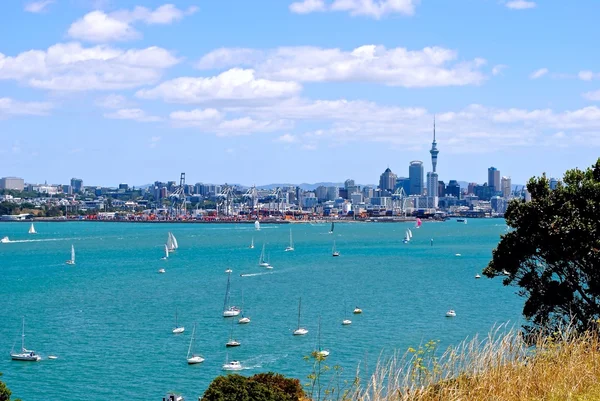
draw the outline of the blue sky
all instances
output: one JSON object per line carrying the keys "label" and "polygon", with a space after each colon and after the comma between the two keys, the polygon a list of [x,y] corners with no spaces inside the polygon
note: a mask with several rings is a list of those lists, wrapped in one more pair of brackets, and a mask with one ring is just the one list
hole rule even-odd
{"label": "blue sky", "polygon": [[486,182],[488,166],[495,166],[515,183],[525,183],[528,178],[545,172],[558,177],[568,168],[589,166],[600,156],[600,54],[597,50],[599,1],[589,0],[574,2],[514,0],[308,0],[202,1],[60,0],[32,1],[10,0],[0,4],[0,176],[21,176],[28,182],[67,183],[71,177],[82,177],[86,185],[144,184],[158,180],[175,180],[185,171],[189,182],[260,184],[355,180],[361,183],[375,183],[387,165],[400,176],[407,175],[410,160],[423,160],[429,171],[433,114],[437,122],[439,179]]}

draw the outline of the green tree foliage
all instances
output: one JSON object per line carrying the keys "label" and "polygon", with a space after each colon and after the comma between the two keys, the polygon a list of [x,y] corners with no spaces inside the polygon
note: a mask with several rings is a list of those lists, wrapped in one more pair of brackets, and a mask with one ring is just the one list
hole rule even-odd
{"label": "green tree foliage", "polygon": [[[1,380],[0,383],[0,401],[10,401],[11,399],[11,392],[5,384]],[[17,399],[13,401],[19,401],[21,400]],[[0,376],[2,376],[2,374],[0,371]]]}
{"label": "green tree foliage", "polygon": [[248,378],[237,374],[217,377],[209,386],[202,398],[202,401],[297,401],[305,397],[299,380],[286,378],[282,374],[268,373],[261,373]]}
{"label": "green tree foliage", "polygon": [[525,328],[528,332],[542,327],[552,330],[561,325],[572,323],[576,329],[582,331],[596,325],[600,314],[600,158],[594,165],[584,171],[574,169],[566,172],[563,181],[552,191],[546,176],[530,179],[527,188],[531,195],[531,202],[515,201],[510,203],[505,215],[506,221],[511,230],[503,236],[484,272],[487,277],[504,276],[504,284],[519,286],[519,295],[526,298],[523,313],[529,323]]}

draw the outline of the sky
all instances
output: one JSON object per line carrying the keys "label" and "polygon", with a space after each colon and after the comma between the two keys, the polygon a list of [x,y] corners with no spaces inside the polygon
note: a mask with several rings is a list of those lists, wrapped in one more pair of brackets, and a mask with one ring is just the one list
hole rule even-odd
{"label": "sky", "polygon": [[82,178],[85,185],[141,185],[157,181],[177,180],[184,171],[188,182],[247,184],[341,182],[351,177],[358,183],[376,183],[388,165],[398,176],[407,176],[410,160],[423,160],[426,172],[431,170],[430,150],[435,115],[439,179],[485,183],[490,165],[519,185],[542,173],[561,177],[566,169],[590,167],[600,155],[600,53],[598,49],[600,3],[596,0],[565,1],[509,0],[175,0],[171,3],[153,0],[3,0],[0,9],[0,176],[18,176],[31,183],[68,183],[72,177]]}

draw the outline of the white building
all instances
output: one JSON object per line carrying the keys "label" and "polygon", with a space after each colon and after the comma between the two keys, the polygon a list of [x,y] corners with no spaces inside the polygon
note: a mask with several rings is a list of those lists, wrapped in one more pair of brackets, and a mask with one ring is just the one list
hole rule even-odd
{"label": "white building", "polygon": [[23,191],[24,189],[24,181],[22,178],[12,177],[2,177],[4,178],[0,178],[0,189],[12,190]]}

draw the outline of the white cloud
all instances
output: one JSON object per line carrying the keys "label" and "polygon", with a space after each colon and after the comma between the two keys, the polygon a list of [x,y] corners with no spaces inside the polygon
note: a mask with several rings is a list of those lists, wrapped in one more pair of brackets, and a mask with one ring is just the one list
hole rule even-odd
{"label": "white cloud", "polygon": [[501,75],[503,70],[504,70],[509,67],[508,66],[500,64],[499,65],[495,65],[492,69],[492,75],[496,76]]}
{"label": "white cloud", "polygon": [[145,7],[136,7],[132,10],[120,10],[107,14],[101,10],[92,11],[73,23],[68,30],[68,35],[73,38],[93,42],[127,41],[140,38],[141,34],[132,26],[133,23],[141,21],[147,24],[170,24],[181,19],[186,15],[190,15],[196,12],[198,8],[194,6],[185,11],[177,8],[172,4],[166,4],[159,7],[153,11]]}
{"label": "white cloud", "polygon": [[518,0],[511,0],[513,1],[509,1],[505,4],[507,8],[515,10],[531,9],[536,7],[536,3],[534,1]]}
{"label": "white cloud", "polygon": [[47,8],[47,7],[53,3],[54,3],[54,0],[44,0],[40,1],[36,1],[32,2],[26,4],[24,10],[28,12],[35,13],[39,13],[44,12]]}
{"label": "white cloud", "polygon": [[104,108],[113,109],[117,109],[126,108],[130,106],[130,102],[122,95],[115,94],[112,94],[99,98],[95,102],[97,106]]}
{"label": "white cloud", "polygon": [[584,93],[583,96],[585,98],[591,101],[600,101],[600,90],[595,90],[597,91],[592,91]]}
{"label": "white cloud", "polygon": [[540,78],[548,73],[550,71],[546,68],[541,68],[531,73],[529,77],[531,78],[529,79],[536,79]]}
{"label": "white cloud", "polygon": [[170,118],[174,121],[180,122],[183,125],[190,124],[188,125],[198,126],[206,124],[211,125],[222,120],[224,116],[222,113],[217,110],[212,108],[206,109],[196,109],[189,111],[177,111],[170,113]]}
{"label": "white cloud", "polygon": [[275,99],[293,96],[301,90],[301,86],[295,82],[283,81],[273,81],[265,79],[257,79],[253,70],[234,68],[213,77],[182,77],[164,82],[154,88],[141,90],[136,93],[139,98],[154,99],[160,98],[167,102],[186,103],[199,103],[211,100],[238,101],[261,99]]}
{"label": "white cloud", "polygon": [[305,14],[313,12],[330,11],[336,11],[347,12],[353,16],[367,16],[375,19],[379,19],[387,15],[398,14],[409,16],[414,15],[416,6],[421,0],[333,0],[327,3],[323,0],[305,0],[292,3],[289,7],[290,11],[300,14]]}
{"label": "white cloud", "polygon": [[137,87],[142,85],[155,83],[161,76],[163,70],[177,64],[178,60],[167,50],[157,47],[151,47],[144,49],[131,49],[126,51],[104,45],[86,48],[77,42],[53,45],[45,51],[41,50],[32,50],[24,52],[12,57],[0,53],[0,80],[7,79],[13,79],[32,87],[60,91],[105,90],[111,90]]}
{"label": "white cloud", "polygon": [[301,82],[345,81],[366,82],[376,82],[391,86],[420,87],[468,85],[481,83],[486,78],[480,70],[486,61],[480,58],[464,62],[457,62],[458,55],[455,51],[439,47],[430,47],[411,51],[404,48],[387,49],[383,46],[365,45],[349,51],[344,51],[337,48],[299,47],[283,47],[262,52],[257,50],[236,48],[228,49],[224,48],[208,53],[195,65],[199,68],[204,69],[225,68],[235,66],[251,66],[255,71],[257,77],[278,80],[287,80]]}
{"label": "white cloud", "polygon": [[53,106],[51,103],[45,102],[22,102],[6,97],[0,97],[0,119],[2,119],[14,116],[25,115],[34,115],[41,116],[48,115]]}
{"label": "white cloud", "polygon": [[292,143],[296,143],[298,140],[298,138],[291,134],[287,133],[285,134],[280,136],[275,140],[278,142],[288,143],[288,144]]}
{"label": "white cloud", "polygon": [[595,73],[592,71],[587,70],[583,70],[578,73],[578,77],[580,80],[589,81],[595,79],[600,79],[600,73]]}
{"label": "white cloud", "polygon": [[325,11],[326,7],[324,1],[325,0],[303,0],[305,1],[291,3],[289,7],[290,11],[300,14],[305,14],[313,12],[321,11]]}
{"label": "white cloud", "polygon": [[105,118],[113,119],[132,120],[140,122],[154,122],[162,120],[160,117],[149,115],[144,111],[138,108],[132,109],[120,109],[112,113],[108,113],[104,114]]}

